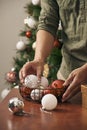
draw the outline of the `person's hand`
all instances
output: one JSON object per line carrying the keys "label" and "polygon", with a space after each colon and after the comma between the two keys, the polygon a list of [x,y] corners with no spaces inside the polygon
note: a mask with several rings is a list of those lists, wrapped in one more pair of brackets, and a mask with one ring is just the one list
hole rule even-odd
{"label": "person's hand", "polygon": [[64,84],[62,85],[68,88],[66,90],[62,97],[62,102],[66,101],[71,98],[81,90],[81,84],[87,83],[87,64],[83,65],[83,66],[72,71],[69,76],[66,80]]}
{"label": "person's hand", "polygon": [[24,64],[24,65],[21,69],[19,73],[20,82],[23,83],[25,78],[28,74],[36,74],[38,78],[38,80],[40,80],[42,72],[43,72],[44,64],[43,62],[32,60],[34,61],[26,62],[26,64]]}

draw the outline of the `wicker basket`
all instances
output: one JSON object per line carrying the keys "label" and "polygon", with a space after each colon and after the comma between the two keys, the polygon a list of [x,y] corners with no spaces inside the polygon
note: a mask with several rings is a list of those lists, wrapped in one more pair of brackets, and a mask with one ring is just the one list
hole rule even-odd
{"label": "wicker basket", "polygon": [[[22,97],[27,100],[32,101],[40,102],[43,96],[50,93],[51,94],[55,95],[57,98],[60,103],[61,101],[62,96],[65,91],[65,87],[59,88],[52,88],[48,87],[44,89],[39,87],[37,88],[30,88],[22,84],[19,84],[19,90]],[[33,90],[33,99],[31,98],[31,94]],[[38,93],[35,92],[35,90],[38,90]],[[38,99],[37,100],[36,95],[38,95]],[[41,93],[42,91],[42,95]]]}

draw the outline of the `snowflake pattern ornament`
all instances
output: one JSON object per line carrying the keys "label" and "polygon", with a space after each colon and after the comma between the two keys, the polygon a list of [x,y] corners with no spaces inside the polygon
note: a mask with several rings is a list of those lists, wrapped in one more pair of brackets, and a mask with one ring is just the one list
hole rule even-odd
{"label": "snowflake pattern ornament", "polygon": [[30,88],[37,88],[38,84],[38,80],[36,75],[30,74],[32,75],[27,75],[24,82],[25,86],[29,87]]}

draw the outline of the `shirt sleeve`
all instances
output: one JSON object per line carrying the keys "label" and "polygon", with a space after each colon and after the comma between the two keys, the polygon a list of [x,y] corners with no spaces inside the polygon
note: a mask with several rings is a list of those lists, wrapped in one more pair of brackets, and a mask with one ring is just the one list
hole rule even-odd
{"label": "shirt sleeve", "polygon": [[56,0],[41,0],[41,10],[39,18],[39,22],[37,30],[44,30],[49,32],[55,37],[58,27],[59,19],[59,8],[57,3]]}

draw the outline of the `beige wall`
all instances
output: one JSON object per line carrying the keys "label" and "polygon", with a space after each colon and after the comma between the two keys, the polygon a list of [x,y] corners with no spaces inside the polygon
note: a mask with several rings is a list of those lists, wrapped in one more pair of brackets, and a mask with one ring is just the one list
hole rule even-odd
{"label": "beige wall", "polygon": [[20,31],[24,26],[24,18],[28,17],[27,16],[26,12],[25,14],[24,6],[31,0],[0,0],[0,92],[5,88],[9,86],[7,85],[9,84],[5,83],[5,73],[9,71],[13,66],[12,67],[12,62],[13,58],[16,54],[16,44],[19,40],[19,36],[18,36],[20,32]]}

